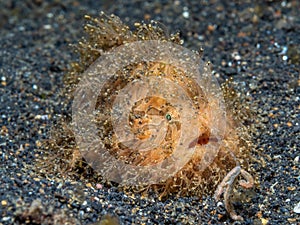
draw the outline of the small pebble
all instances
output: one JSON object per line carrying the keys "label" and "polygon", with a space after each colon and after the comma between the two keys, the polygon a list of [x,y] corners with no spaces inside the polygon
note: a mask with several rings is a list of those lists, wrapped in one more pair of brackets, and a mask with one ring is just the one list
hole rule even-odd
{"label": "small pebble", "polygon": [[7,205],[7,201],[6,200],[2,200],[1,203],[2,206],[6,206]]}
{"label": "small pebble", "polygon": [[184,11],[182,14],[184,18],[189,18],[189,12],[188,11]]}
{"label": "small pebble", "polygon": [[293,211],[298,214],[300,214],[300,202],[298,202],[294,208]]}

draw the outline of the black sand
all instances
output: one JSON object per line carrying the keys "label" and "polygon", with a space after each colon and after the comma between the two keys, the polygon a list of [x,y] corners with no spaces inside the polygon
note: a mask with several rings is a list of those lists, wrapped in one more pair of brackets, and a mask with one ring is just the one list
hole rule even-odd
{"label": "black sand", "polygon": [[[185,42],[184,46],[193,49],[204,48],[204,59],[212,61],[214,70],[221,82],[232,76],[237,84],[239,91],[251,96],[257,105],[255,109],[260,116],[264,126],[256,136],[254,141],[265,158],[265,163],[256,165],[257,176],[261,184],[251,192],[252,198],[250,202],[236,203],[237,212],[245,218],[244,224],[300,224],[300,216],[293,209],[300,201],[299,149],[300,145],[300,90],[299,86],[300,60],[300,3],[296,1],[244,1],[240,4],[235,1],[162,1],[80,1],[9,0],[0,2],[0,104],[0,224],[45,224],[56,219],[57,224],[90,224],[108,213],[117,214],[122,224],[235,224],[224,211],[210,196],[204,197],[201,203],[196,197],[184,198],[170,198],[163,203],[152,197],[128,196],[114,188],[103,187],[97,190],[94,184],[86,184],[80,181],[64,181],[59,179],[41,177],[32,170],[41,140],[47,137],[51,124],[61,112],[62,98],[57,94],[62,85],[62,78],[70,62],[78,59],[68,44],[77,42],[83,34],[84,14],[96,15],[102,10],[108,14],[113,13],[129,24],[145,19],[155,19],[163,23],[171,32],[179,30]],[[26,219],[30,204],[32,216]]]}

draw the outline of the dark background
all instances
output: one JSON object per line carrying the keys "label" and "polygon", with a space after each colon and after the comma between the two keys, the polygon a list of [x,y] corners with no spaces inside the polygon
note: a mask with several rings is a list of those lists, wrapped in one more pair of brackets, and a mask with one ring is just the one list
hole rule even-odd
{"label": "dark background", "polygon": [[110,213],[117,215],[122,224],[229,224],[233,223],[222,207],[217,207],[211,196],[204,196],[201,203],[196,197],[177,198],[171,197],[162,203],[153,197],[128,196],[114,188],[103,187],[97,191],[84,182],[42,177],[35,173],[33,162],[37,155],[41,140],[47,138],[47,132],[60,113],[63,99],[58,93],[63,84],[62,79],[70,63],[78,58],[69,45],[76,43],[83,34],[84,14],[95,16],[102,10],[108,14],[114,13],[131,26],[137,21],[154,19],[164,24],[170,33],[180,31],[184,46],[194,50],[204,47],[204,59],[212,61],[214,73],[221,82],[230,77],[234,78],[238,91],[252,98],[255,110],[262,125],[255,137],[254,141],[260,153],[256,157],[264,157],[264,162],[256,165],[257,177],[261,183],[254,191],[250,202],[235,203],[238,213],[246,219],[245,224],[300,224],[299,215],[292,210],[300,200],[299,188],[300,106],[299,96],[300,40],[300,1],[222,1],[218,0],[196,1],[122,1],[106,0],[102,1],[40,0],[25,1],[0,0],[0,152],[0,224],[25,223],[24,215],[33,201],[40,198],[39,214],[46,218],[51,218],[55,215],[63,215],[71,220],[86,224],[93,223],[103,215]]}

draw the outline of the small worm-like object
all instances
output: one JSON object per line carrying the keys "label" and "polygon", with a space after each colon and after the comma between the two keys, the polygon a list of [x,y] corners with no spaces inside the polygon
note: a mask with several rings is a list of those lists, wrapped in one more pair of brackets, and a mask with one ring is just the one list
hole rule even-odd
{"label": "small worm-like object", "polygon": [[241,169],[240,165],[238,165],[229,172],[218,186],[215,193],[214,197],[216,201],[219,201],[221,195],[224,193],[224,199],[225,207],[227,211],[230,215],[233,220],[237,220],[241,221],[245,220],[240,216],[236,214],[230,201],[230,196],[231,196],[234,185],[236,182],[237,177],[241,174],[246,180],[239,181],[239,183],[242,187],[247,188],[252,188],[254,184],[254,182],[253,178],[249,173],[242,169]]}

